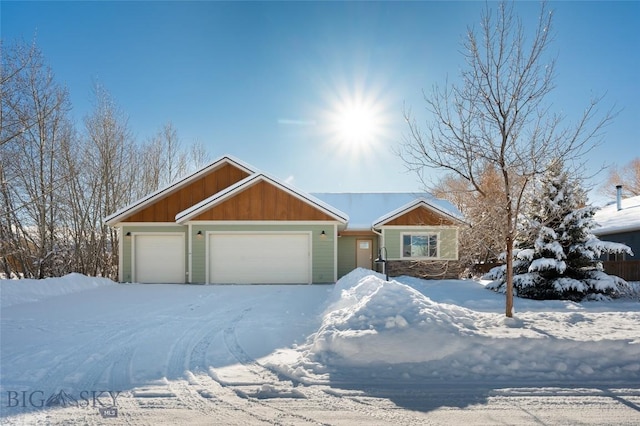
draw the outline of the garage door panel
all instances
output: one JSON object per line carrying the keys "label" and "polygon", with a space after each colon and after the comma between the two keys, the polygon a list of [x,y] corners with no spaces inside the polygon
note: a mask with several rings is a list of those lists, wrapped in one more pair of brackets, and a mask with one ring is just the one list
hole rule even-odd
{"label": "garage door panel", "polygon": [[135,235],[134,280],[141,283],[184,283],[185,277],[184,257],[185,257],[184,239],[183,235]]}
{"label": "garage door panel", "polygon": [[310,279],[310,234],[212,234],[209,241],[209,269],[210,283],[254,283],[258,284],[281,283],[308,283]]}

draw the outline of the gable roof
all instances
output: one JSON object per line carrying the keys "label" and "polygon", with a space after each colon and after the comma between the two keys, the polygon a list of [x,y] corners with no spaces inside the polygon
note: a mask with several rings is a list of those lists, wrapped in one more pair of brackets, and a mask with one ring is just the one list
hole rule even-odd
{"label": "gable roof", "polygon": [[595,236],[640,230],[640,196],[626,198],[621,200],[621,210],[617,210],[617,206],[616,201],[605,206],[596,212],[593,218],[598,226],[591,231]]}
{"label": "gable roof", "polygon": [[243,162],[227,155],[219,158],[207,166],[152,193],[117,211],[103,220],[108,225],[113,225],[148,206],[155,202],[217,169],[225,165],[230,165],[242,170],[251,175],[255,172],[254,168]]}
{"label": "gable roof", "polygon": [[329,204],[349,213],[350,220],[347,226],[347,230],[369,230],[376,224],[390,220],[399,215],[421,204],[439,214],[459,222],[463,222],[462,214],[448,201],[436,198],[427,193],[313,193],[313,195]]}
{"label": "gable roof", "polygon": [[318,209],[341,223],[346,224],[349,220],[349,216],[345,213],[317,198],[263,173],[254,173],[246,178],[213,195],[190,208],[181,212],[176,215],[176,222],[182,224],[197,216],[207,210],[231,198],[246,189],[260,182],[266,182],[273,185],[298,199]]}
{"label": "gable roof", "polygon": [[425,197],[420,197],[388,213],[375,220],[371,227],[377,228],[386,224],[414,209],[423,207],[439,215],[447,218],[454,222],[465,223],[461,218],[456,216],[453,212],[448,212],[432,204]]}

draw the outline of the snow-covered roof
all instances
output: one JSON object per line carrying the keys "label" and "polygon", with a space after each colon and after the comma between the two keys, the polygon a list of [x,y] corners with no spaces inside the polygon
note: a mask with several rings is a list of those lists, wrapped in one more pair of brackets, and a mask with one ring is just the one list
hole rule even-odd
{"label": "snow-covered roof", "polygon": [[349,219],[349,215],[328,204],[314,196],[299,190],[281,181],[271,177],[264,173],[255,173],[206,199],[188,209],[181,212],[176,215],[176,222],[180,223],[184,223],[200,214],[204,211],[229,198],[260,181],[268,182],[283,190],[293,196],[321,210],[335,219],[342,223],[346,223]]}
{"label": "snow-covered roof", "polygon": [[427,193],[312,193],[312,195],[337,208],[348,213],[350,218],[347,228],[349,230],[369,230],[374,224],[385,221],[388,216],[396,214],[409,208],[414,204],[421,201],[443,214],[458,220],[464,220],[461,214],[449,201],[438,199]]}
{"label": "snow-covered roof", "polygon": [[596,212],[594,219],[598,226],[592,232],[596,235],[604,235],[632,231],[636,231],[640,230],[640,196],[626,198],[621,200],[621,210],[617,210],[617,206],[616,202],[607,205]]}

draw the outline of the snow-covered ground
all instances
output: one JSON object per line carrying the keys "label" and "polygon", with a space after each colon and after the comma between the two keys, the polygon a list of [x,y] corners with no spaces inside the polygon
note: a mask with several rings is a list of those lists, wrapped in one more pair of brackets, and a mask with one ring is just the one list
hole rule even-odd
{"label": "snow-covered ground", "polygon": [[516,299],[514,319],[504,318],[504,295],[489,291],[476,281],[427,281],[404,277],[388,282],[370,271],[356,270],[334,285],[290,286],[222,286],[123,284],[77,275],[45,280],[0,280],[0,424],[433,424],[640,424],[640,304],[637,299],[581,303]]}

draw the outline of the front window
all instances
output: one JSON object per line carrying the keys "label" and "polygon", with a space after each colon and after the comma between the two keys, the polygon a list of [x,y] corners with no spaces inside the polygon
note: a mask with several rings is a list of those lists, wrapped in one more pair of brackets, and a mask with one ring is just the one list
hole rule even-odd
{"label": "front window", "polygon": [[402,257],[407,258],[438,258],[438,238],[437,234],[403,234],[403,238]]}

